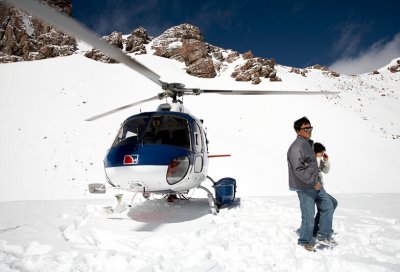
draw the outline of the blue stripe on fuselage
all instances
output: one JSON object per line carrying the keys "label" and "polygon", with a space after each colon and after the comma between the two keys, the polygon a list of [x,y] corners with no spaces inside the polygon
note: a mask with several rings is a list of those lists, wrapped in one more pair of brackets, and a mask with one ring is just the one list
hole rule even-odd
{"label": "blue stripe on fuselage", "polygon": [[193,157],[191,155],[192,152],[186,149],[174,146],[158,144],[147,144],[145,145],[138,144],[134,145],[131,145],[115,147],[110,149],[104,160],[104,167],[114,167],[125,166],[123,163],[125,155],[138,155],[138,163],[134,165],[169,165],[170,161],[178,157],[185,156]]}

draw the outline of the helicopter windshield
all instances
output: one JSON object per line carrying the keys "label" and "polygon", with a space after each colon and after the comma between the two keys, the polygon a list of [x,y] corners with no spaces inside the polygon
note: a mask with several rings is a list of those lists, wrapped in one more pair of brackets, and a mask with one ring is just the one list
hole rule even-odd
{"label": "helicopter windshield", "polygon": [[148,116],[144,116],[140,117],[137,117],[129,120],[124,123],[119,131],[117,136],[113,143],[112,147],[120,146],[130,144],[135,144],[138,142],[138,138],[142,133],[149,118]]}
{"label": "helicopter windshield", "polygon": [[153,115],[145,131],[143,140],[143,144],[163,144],[176,146],[181,147],[186,149],[190,149],[189,124],[187,120],[176,116],[168,115]]}

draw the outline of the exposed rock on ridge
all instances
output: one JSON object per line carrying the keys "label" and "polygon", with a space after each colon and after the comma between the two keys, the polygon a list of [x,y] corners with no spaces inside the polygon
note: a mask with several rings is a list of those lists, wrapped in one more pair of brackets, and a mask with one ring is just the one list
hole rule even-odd
{"label": "exposed rock on ridge", "polygon": [[204,38],[198,27],[188,24],[181,24],[167,30],[153,41],[152,47],[155,51],[154,54],[158,56],[175,59],[184,62],[187,67],[187,73],[194,76],[205,78],[212,78],[217,75],[215,67],[213,62],[211,53],[212,51],[211,46],[204,42]]}
{"label": "exposed rock on ridge", "polygon": [[[146,45],[151,44],[151,49],[155,55],[167,58],[171,58],[185,63],[187,73],[194,76],[205,78],[214,78],[231,64],[237,61],[238,65],[231,75],[236,81],[250,81],[254,84],[259,84],[262,78],[268,78],[272,81],[281,80],[276,75],[276,70],[274,69],[275,61],[271,59],[255,58],[250,51],[243,54],[230,50],[226,50],[206,43],[199,28],[189,24],[182,24],[166,30],[162,35],[154,39],[147,34],[146,30],[142,27],[133,30],[128,37],[119,32],[113,32],[109,35],[102,38],[127,53],[140,54],[147,54]],[[0,62],[11,62],[27,60],[33,60],[70,55],[77,51],[75,39],[58,31],[53,27],[17,9],[0,4]],[[71,16],[72,12],[71,0],[41,0],[44,2]],[[115,61],[98,50],[92,49],[84,53],[86,57],[106,63],[114,63]]]}
{"label": "exposed rock on ridge", "polygon": [[[141,54],[145,54],[147,53],[145,45],[149,43],[153,39],[147,33],[147,32],[142,26],[133,30],[128,37],[123,37],[122,32],[112,32],[110,35],[101,37],[112,45],[114,45],[122,50],[127,53]],[[107,63],[115,63],[115,61],[98,50],[97,49],[93,49],[85,53],[86,57],[99,61]]]}
{"label": "exposed rock on ridge", "polygon": [[155,51],[154,55],[175,59],[186,63],[187,69],[187,73],[197,77],[212,78],[216,76],[223,66],[233,62],[241,57],[248,60],[244,64],[237,67],[231,76],[238,81],[250,81],[254,84],[259,84],[261,81],[260,77],[268,78],[272,81],[277,81],[281,80],[276,75],[276,70],[274,69],[275,61],[272,59],[254,58],[250,51],[240,55],[238,52],[232,51],[228,53],[222,49],[204,42],[204,37],[198,28],[189,24],[184,24],[170,28],[154,40],[152,47]]}
{"label": "exposed rock on ridge", "polygon": [[393,73],[400,72],[400,60],[399,58],[396,62],[398,63],[392,66],[388,67],[388,70]]}
{"label": "exposed rock on ridge", "polygon": [[[194,76],[205,78],[215,78],[221,70],[237,60],[246,59],[246,63],[238,66],[232,76],[239,81],[252,81],[253,85],[261,82],[261,77],[277,80],[274,60],[270,60],[253,57],[250,51],[242,55],[237,52],[220,48],[206,43],[199,28],[189,24],[182,24],[166,30],[162,35],[154,39],[147,34],[146,30],[142,27],[133,30],[129,36],[123,36],[121,32],[113,32],[109,35],[102,38],[127,53],[146,54],[146,45],[152,42],[151,48],[157,56],[175,59],[185,63],[187,73]],[[77,51],[75,39],[58,31],[53,27],[15,8],[9,7],[0,3],[0,62],[11,62],[27,60],[34,60],[70,55]],[[72,12],[71,0],[41,0],[45,3],[56,8],[70,16]],[[115,61],[95,48],[83,54],[89,58],[107,63],[114,63]]]}
{"label": "exposed rock on ridge", "polygon": [[327,76],[328,77],[339,77],[340,75],[340,74],[334,71],[330,71],[328,68],[328,67],[320,65],[321,64],[315,64],[315,65],[308,67],[304,70],[311,69],[321,70],[323,75]]}
{"label": "exposed rock on ridge", "polygon": [[[75,39],[57,30],[52,26],[44,23],[40,20],[29,15],[15,8],[6,6],[0,1],[0,62],[11,62],[27,60],[35,60],[61,56],[71,55],[76,49],[76,43]],[[72,12],[72,7],[71,0],[43,0],[43,2],[58,9],[59,11],[71,16]]]}
{"label": "exposed rock on ridge", "polygon": [[281,79],[276,76],[275,63],[275,59],[255,58],[251,51],[243,53],[243,58],[248,60],[244,64],[237,67],[231,75],[237,81],[251,81],[252,84],[259,84],[261,81],[260,77],[268,78],[272,81],[281,81]]}

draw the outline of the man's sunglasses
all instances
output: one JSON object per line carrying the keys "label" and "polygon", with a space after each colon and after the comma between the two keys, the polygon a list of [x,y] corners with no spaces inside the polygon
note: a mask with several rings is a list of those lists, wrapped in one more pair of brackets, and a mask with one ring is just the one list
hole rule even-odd
{"label": "man's sunglasses", "polygon": [[306,127],[299,129],[305,131],[306,132],[310,132],[314,129],[313,128],[311,125],[310,127]]}

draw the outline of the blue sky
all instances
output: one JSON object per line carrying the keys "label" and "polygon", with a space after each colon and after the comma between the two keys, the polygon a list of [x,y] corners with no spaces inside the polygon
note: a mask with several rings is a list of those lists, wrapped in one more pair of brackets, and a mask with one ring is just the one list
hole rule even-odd
{"label": "blue sky", "polygon": [[189,23],[199,27],[208,43],[227,49],[233,49],[241,53],[251,50],[256,57],[273,58],[280,64],[303,68],[317,63],[328,66],[344,73],[358,73],[371,71],[386,64],[391,60],[400,56],[400,0],[352,1],[295,1],[279,0],[273,1],[205,0],[201,1],[179,0],[73,0],[73,16],[100,35],[106,35],[116,30],[127,34],[136,27],[143,26],[151,36],[157,36],[170,27],[185,23]]}

